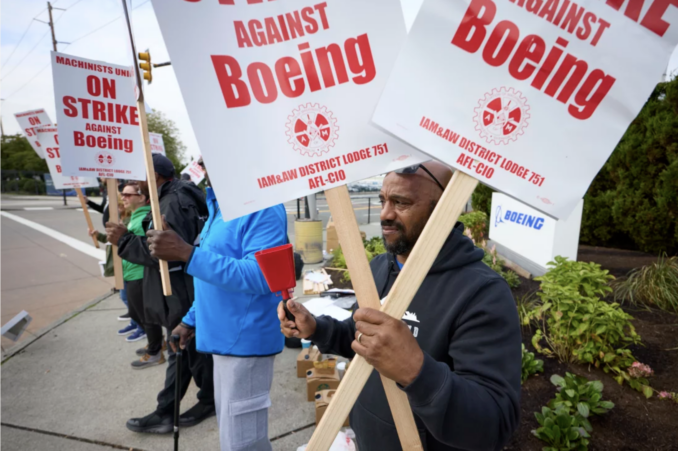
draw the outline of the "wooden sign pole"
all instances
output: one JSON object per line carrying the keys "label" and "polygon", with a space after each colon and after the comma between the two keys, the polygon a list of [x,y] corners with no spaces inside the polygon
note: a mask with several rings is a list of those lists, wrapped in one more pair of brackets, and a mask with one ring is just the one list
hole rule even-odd
{"label": "wooden sign pole", "polygon": [[[126,0],[122,0],[123,10],[127,25],[134,64],[134,68],[136,76],[138,94],[137,103],[137,109],[139,117],[139,122],[145,160],[147,179],[153,223],[154,230],[163,230],[163,219],[160,211],[158,194],[152,156],[144,98],[143,85],[143,78],[140,72],[130,18]],[[159,264],[161,276],[163,292],[164,296],[170,296],[172,292],[169,273],[169,269],[167,261],[159,260]]]}
{"label": "wooden sign pole", "polygon": [[[351,278],[354,290],[360,306],[379,310],[381,305],[377,289],[369,266],[360,232],[347,187],[345,185],[325,191],[330,211],[333,217],[338,236]],[[394,419],[403,450],[423,450],[413,414],[406,394],[396,386],[394,381],[381,376],[384,388]]]}
{"label": "wooden sign pole", "polygon": [[[119,223],[118,200],[117,180],[113,178],[109,178],[107,181],[107,189],[109,197],[109,221],[113,223]],[[112,247],[113,259],[114,266],[115,286],[116,289],[121,290],[124,288],[122,261],[118,254],[118,245],[111,243]]]}
{"label": "wooden sign pole", "polygon": [[[158,194],[149,136],[148,131],[147,118],[142,93],[137,101],[137,106],[145,160],[147,177],[147,181],[150,197],[153,222],[153,228],[156,230],[163,230],[163,219],[160,211]],[[169,271],[168,262],[164,260],[159,260],[163,292],[166,297],[172,294]]]}
{"label": "wooden sign pole", "polygon": [[[401,318],[415,295],[452,230],[468,199],[478,184],[477,180],[457,170],[428,221],[414,248],[389,294],[388,298],[381,308],[382,311],[396,318]],[[373,369],[362,357],[356,356],[351,363],[333,399],[322,418],[307,447],[310,451],[327,451],[330,447],[347,416],[364,386]]]}
{"label": "wooden sign pole", "polygon": [[[83,211],[89,230],[94,230],[94,228],[90,214],[88,210],[87,204],[85,200],[84,195],[81,188],[77,187],[79,188],[75,188],[76,192],[81,204]],[[92,236],[94,246],[98,249],[99,248],[99,244],[98,240],[96,236]]]}

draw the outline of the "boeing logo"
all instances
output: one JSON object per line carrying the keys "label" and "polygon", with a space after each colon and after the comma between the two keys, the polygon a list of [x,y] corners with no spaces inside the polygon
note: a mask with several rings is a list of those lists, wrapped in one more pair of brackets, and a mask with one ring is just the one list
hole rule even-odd
{"label": "boeing logo", "polygon": [[498,225],[506,222],[510,222],[527,227],[539,230],[544,226],[544,218],[542,217],[534,216],[509,210],[507,210],[504,214],[501,206],[497,206],[495,217],[495,227],[498,227]]}

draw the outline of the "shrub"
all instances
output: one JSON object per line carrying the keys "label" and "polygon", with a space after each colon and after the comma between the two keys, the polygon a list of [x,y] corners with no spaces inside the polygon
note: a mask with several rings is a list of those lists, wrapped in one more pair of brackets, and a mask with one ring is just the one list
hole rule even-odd
{"label": "shrub", "polygon": [[504,269],[504,261],[498,256],[495,245],[488,251],[487,247],[482,247],[484,253],[483,262],[506,280],[510,288],[516,288],[521,284],[520,279],[514,271]]}
{"label": "shrub", "polygon": [[[363,241],[367,258],[369,262],[376,256],[386,252],[385,246],[381,237],[374,237],[367,241]],[[332,252],[333,256],[332,267],[340,269],[347,269],[346,259],[340,246]],[[342,278],[343,282],[349,282],[351,278],[349,271],[344,271]]]}
{"label": "shrub", "polygon": [[586,430],[579,424],[576,417],[570,414],[565,407],[561,406],[559,408],[553,409],[546,407],[542,407],[542,413],[535,413],[535,417],[541,427],[532,431],[533,435],[545,442],[548,446],[543,448],[543,451],[551,451],[570,450],[583,451],[588,449],[588,439],[590,436]]}
{"label": "shrub", "polygon": [[615,301],[628,301],[636,305],[652,306],[678,315],[678,257],[667,258],[664,254],[654,263],[631,271],[627,277],[618,281],[614,287]]}
{"label": "shrub", "polygon": [[548,406],[553,409],[559,408],[561,406],[565,407],[569,413],[577,417],[578,422],[590,433],[592,429],[587,417],[592,413],[598,415],[604,414],[614,407],[614,403],[607,401],[602,401],[603,384],[599,381],[590,381],[587,379],[567,372],[564,378],[558,375],[553,375],[550,380],[557,388],[558,392],[555,398],[549,402]]}
{"label": "shrub", "polygon": [[543,360],[535,359],[534,353],[527,351],[524,344],[522,344],[522,368],[521,383],[523,383],[528,379],[530,375],[535,374],[538,372],[543,372]]}
{"label": "shrub", "polygon": [[[643,392],[648,398],[652,393],[652,389],[648,386],[646,380],[632,379],[627,370],[635,360],[627,346],[640,343],[640,338],[631,322],[633,318],[622,310],[618,303],[608,303],[598,298],[611,290],[605,283],[613,278],[594,263],[572,262],[557,256],[556,261],[548,264],[553,267],[543,276],[534,280],[541,280],[539,296],[544,304],[530,314],[530,318],[540,320],[542,324],[533,337],[532,344],[540,352],[548,355],[554,354],[563,362],[589,363],[608,372],[613,372],[618,383],[622,384],[626,380],[632,388]],[[542,348],[539,343],[544,338],[550,349]]]}
{"label": "shrub", "polygon": [[531,319],[531,313],[537,308],[541,305],[540,299],[535,292],[530,292],[516,299],[516,303],[518,311],[520,322],[522,326],[526,326],[530,329]]}
{"label": "shrub", "polygon": [[465,227],[469,232],[472,239],[475,244],[481,247],[484,247],[488,231],[488,215],[482,211],[475,211],[470,213],[464,214],[459,217],[459,221],[463,223]]}
{"label": "shrub", "polygon": [[45,192],[44,182],[36,180],[31,178],[27,178],[20,181],[20,187],[21,191],[31,194],[39,194]]}
{"label": "shrub", "polygon": [[666,252],[670,255],[678,252],[678,157],[678,77],[668,82],[659,83],[636,118],[629,127],[609,159],[598,174],[585,196],[584,209],[581,227],[581,242],[595,245],[634,248],[653,253]]}
{"label": "shrub", "polygon": [[488,218],[490,217],[492,198],[493,189],[481,183],[479,183],[473,193],[471,198],[472,206],[474,211],[484,212]]}

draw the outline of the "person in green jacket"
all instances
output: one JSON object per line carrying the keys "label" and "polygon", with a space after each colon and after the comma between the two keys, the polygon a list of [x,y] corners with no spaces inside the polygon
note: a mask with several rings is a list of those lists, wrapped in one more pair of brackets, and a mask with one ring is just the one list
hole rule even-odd
{"label": "person in green jacket", "polygon": [[[141,355],[141,359],[133,361],[131,365],[133,369],[141,369],[164,363],[165,359],[162,350],[163,337],[161,328],[156,326],[147,326],[144,313],[143,288],[144,266],[135,264],[123,259],[123,276],[126,288],[130,317],[140,326],[126,341],[136,341],[144,338],[148,338],[148,346],[136,353]],[[149,197],[148,192],[143,192],[137,183],[128,183],[123,189],[122,195],[125,208],[131,215],[127,227],[130,232],[138,236],[145,236],[145,231],[142,225],[142,220],[150,213]]]}

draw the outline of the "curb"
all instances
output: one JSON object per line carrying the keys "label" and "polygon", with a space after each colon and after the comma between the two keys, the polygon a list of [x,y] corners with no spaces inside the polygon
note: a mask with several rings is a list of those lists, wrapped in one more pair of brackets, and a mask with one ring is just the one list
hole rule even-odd
{"label": "curb", "polygon": [[3,365],[14,356],[42,337],[81,313],[91,308],[117,293],[111,291],[98,297],[79,308],[67,314],[60,319],[40,330],[29,339],[6,350],[2,355],[2,361],[0,365]]}

